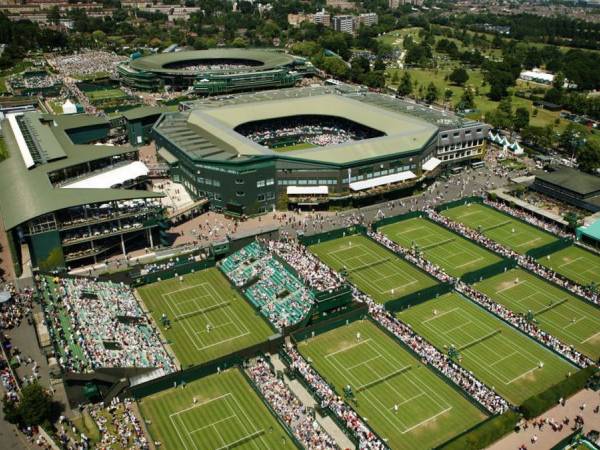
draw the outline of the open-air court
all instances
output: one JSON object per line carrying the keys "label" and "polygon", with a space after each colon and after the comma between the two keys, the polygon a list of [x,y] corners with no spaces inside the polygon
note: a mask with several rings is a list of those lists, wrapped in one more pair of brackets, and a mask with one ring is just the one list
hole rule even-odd
{"label": "open-air court", "polygon": [[185,387],[172,388],[144,398],[139,403],[141,411],[153,440],[161,441],[160,449],[171,450],[211,450],[240,449],[254,450],[273,449],[296,449],[291,439],[267,408],[238,369],[231,369],[218,374],[211,375],[186,384]]}
{"label": "open-air court", "polygon": [[315,368],[340,394],[349,385],[355,398],[347,400],[391,448],[400,449],[433,448],[484,419],[485,414],[468,401],[375,324],[365,319],[346,325],[299,343],[298,348],[301,353],[312,361]]}
{"label": "open-air court", "polygon": [[482,233],[489,238],[509,248],[518,253],[523,254],[530,250],[546,245],[557,240],[557,237],[538,228],[520,221],[490,207],[477,203],[471,203],[442,211],[443,215]]}
{"label": "open-air court", "polygon": [[586,286],[592,283],[600,285],[600,255],[591,252],[575,245],[572,245],[566,248],[539,259],[538,262],[571,280]]}
{"label": "open-air court", "polygon": [[451,293],[412,307],[397,314],[398,318],[412,327],[418,334],[422,335],[441,351],[448,353],[450,346],[454,346],[458,353],[462,366],[471,371],[480,379],[514,404],[519,404],[534,394],[544,391],[565,378],[569,371],[574,372],[576,368],[547,349],[463,297],[456,293]]}
{"label": "open-air court", "polygon": [[514,269],[483,281],[474,285],[476,289],[486,294],[499,303],[518,313],[526,314],[530,311],[541,329],[546,331],[590,357],[597,360],[600,355],[600,309],[578,298],[556,286],[541,279],[530,273],[520,269]]}
{"label": "open-air court", "polygon": [[[182,281],[176,278],[141,287],[138,292],[179,359],[183,366],[205,362],[266,340],[274,332],[258,313],[244,300],[215,267],[192,274],[184,276]],[[162,322],[163,313],[171,323],[168,330]]]}
{"label": "open-air court", "polygon": [[326,264],[337,271],[347,270],[349,280],[379,303],[384,303],[419,291],[437,284],[436,280],[388,250],[363,235],[353,235],[310,246],[310,250]]}
{"label": "open-air court", "polygon": [[381,227],[379,231],[398,244],[406,248],[416,246],[424,253],[426,258],[443,269],[451,276],[460,277],[466,273],[481,269],[502,260],[493,253],[424,218],[414,218]]}

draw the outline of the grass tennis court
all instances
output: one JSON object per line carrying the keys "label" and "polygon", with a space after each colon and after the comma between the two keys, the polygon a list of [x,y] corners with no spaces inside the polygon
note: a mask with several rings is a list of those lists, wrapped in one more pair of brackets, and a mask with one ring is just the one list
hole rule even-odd
{"label": "grass tennis court", "polygon": [[[151,284],[138,289],[139,294],[151,313],[157,325],[162,331],[182,365],[199,364],[266,340],[274,332],[258,313],[243,299],[216,268],[210,268],[196,273],[184,276],[182,281],[176,278]],[[160,320],[163,313],[167,315],[171,323],[171,329],[165,329]]]}
{"label": "grass tennis court", "polygon": [[558,273],[572,280],[585,286],[593,282],[600,285],[600,256],[575,245],[573,245],[564,249],[542,258],[538,260],[541,264],[551,268]]}
{"label": "grass tennis court", "polygon": [[518,253],[523,254],[532,249],[540,247],[550,243],[556,241],[556,237],[538,228],[515,219],[492,208],[478,203],[473,203],[456,207],[441,212],[445,216],[459,222],[475,230],[479,230],[487,237],[513,250]]}
{"label": "grass tennis court", "polygon": [[90,91],[86,91],[85,94],[91,101],[125,98],[128,95],[119,88],[115,88],[113,89],[102,89]]}
{"label": "grass tennis court", "polygon": [[469,272],[484,268],[502,260],[498,256],[438,225],[426,219],[420,218],[415,218],[384,226],[379,230],[393,241],[404,247],[409,248],[415,245],[423,251],[427,259],[441,267],[451,276],[459,277]]}
{"label": "grass tennis court", "polygon": [[366,320],[352,323],[299,343],[298,349],[305,357],[310,358],[316,370],[335,387],[337,392],[342,393],[346,385],[350,384],[357,402],[349,401],[357,411],[392,449],[414,449],[431,448],[436,446],[483,420],[486,416],[459,393],[443,381],[416,358],[370,321]]}
{"label": "grass tennis court", "polygon": [[326,264],[338,272],[343,268],[347,270],[349,280],[379,303],[383,303],[421,290],[436,285],[437,281],[399,257],[363,235],[354,235],[310,246],[310,250]]}
{"label": "grass tennis court", "polygon": [[189,383],[184,387],[169,389],[142,399],[139,403],[140,409],[153,440],[161,442],[160,449],[171,450],[207,450],[242,449],[252,450],[273,449],[287,449],[292,450],[296,448],[291,439],[270,412],[242,374],[239,369],[230,369],[219,374],[211,375]]}
{"label": "grass tennis court", "polygon": [[[490,386],[513,404],[521,404],[525,399],[550,387],[562,380],[569,371],[575,372],[575,368],[559,357],[457,293],[451,293],[410,308],[397,314],[399,319],[411,325],[416,332],[426,338],[441,351],[447,353],[449,345],[453,345],[457,348],[462,359],[461,365],[472,372],[481,380]],[[544,367],[539,368],[541,361]]]}
{"label": "grass tennis court", "polygon": [[600,309],[537,277],[521,269],[514,269],[475,284],[474,287],[515,312],[526,314],[530,309],[541,329],[546,331],[568,344],[572,345],[581,352],[597,360],[600,355]]}

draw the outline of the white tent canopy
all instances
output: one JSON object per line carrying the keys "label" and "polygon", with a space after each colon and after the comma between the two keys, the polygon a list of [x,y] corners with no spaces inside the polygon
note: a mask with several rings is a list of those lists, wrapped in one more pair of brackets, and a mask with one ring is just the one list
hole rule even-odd
{"label": "white tent canopy", "polygon": [[430,171],[433,170],[441,164],[441,160],[435,157],[432,157],[422,165],[422,169],[426,171]]}
{"label": "white tent canopy", "polygon": [[416,175],[411,171],[405,171],[394,174],[383,176],[365,180],[355,182],[350,184],[349,186],[351,190],[356,191],[364,190],[383,185],[391,184],[408,180],[416,178]]}
{"label": "white tent canopy", "polygon": [[75,182],[62,186],[62,188],[95,189],[108,189],[115,185],[121,184],[127,181],[136,179],[141,176],[145,176],[148,174],[149,170],[143,162],[139,161],[134,161],[128,164]]}
{"label": "white tent canopy", "polygon": [[287,186],[287,195],[328,195],[328,186]]}

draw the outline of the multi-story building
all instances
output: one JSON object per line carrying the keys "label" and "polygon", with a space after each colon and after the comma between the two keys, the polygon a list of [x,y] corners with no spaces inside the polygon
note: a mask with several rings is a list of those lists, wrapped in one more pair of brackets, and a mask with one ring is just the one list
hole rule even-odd
{"label": "multi-story building", "polygon": [[332,27],[335,31],[348,33],[353,34],[355,25],[354,16],[348,15],[338,15],[333,17],[332,22]]}
{"label": "multi-story building", "polygon": [[358,16],[358,23],[359,27],[361,25],[369,27],[377,24],[378,22],[378,15],[375,13],[363,13]]}

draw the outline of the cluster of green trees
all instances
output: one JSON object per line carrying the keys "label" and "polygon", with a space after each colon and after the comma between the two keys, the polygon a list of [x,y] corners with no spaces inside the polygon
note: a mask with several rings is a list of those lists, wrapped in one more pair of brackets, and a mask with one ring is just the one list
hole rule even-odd
{"label": "cluster of green trees", "polygon": [[56,410],[56,406],[53,401],[49,393],[39,384],[36,382],[23,387],[20,393],[20,397],[18,401],[13,401],[4,396],[3,403],[3,411],[5,419],[10,423],[22,426],[42,426],[47,429],[52,429],[52,418]]}

